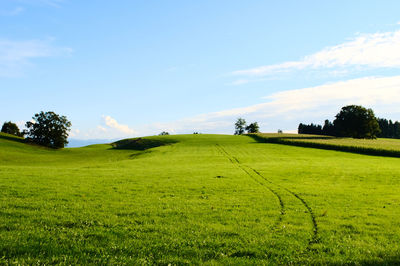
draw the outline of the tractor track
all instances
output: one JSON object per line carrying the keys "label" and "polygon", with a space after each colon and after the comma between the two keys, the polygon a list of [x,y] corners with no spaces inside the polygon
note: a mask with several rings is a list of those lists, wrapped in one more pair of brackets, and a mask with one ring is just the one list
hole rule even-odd
{"label": "tractor track", "polygon": [[261,182],[251,174],[248,170],[244,168],[237,158],[230,156],[228,152],[222,147],[220,145],[216,144],[217,147],[221,154],[222,154],[227,158],[228,158],[230,162],[238,167],[243,171],[252,179],[257,183],[262,186],[268,189],[270,192],[274,194],[277,199],[278,199],[280,207],[280,214],[277,220],[273,226],[276,230],[283,219],[283,215],[285,215],[285,206],[281,196],[273,189],[265,184]]}
{"label": "tractor track", "polygon": [[[313,235],[310,241],[309,240],[309,244],[318,243],[319,241],[318,228],[318,224],[316,220],[316,217],[312,209],[304,199],[296,193],[290,190],[289,189],[278,184],[275,184],[286,191],[292,195],[299,200],[306,209],[310,216],[313,228]],[[256,170],[248,166],[247,167],[249,168],[255,173],[262,178],[267,181],[274,184],[273,182],[266,178],[260,173]]]}
{"label": "tractor track", "polygon": [[264,176],[259,172],[250,166],[244,165],[235,157],[230,155],[224,148],[217,144],[217,146],[222,153],[234,164],[244,171],[249,176],[258,183],[264,186],[270,190],[278,199],[280,203],[281,209],[281,215],[279,221],[281,221],[282,217],[285,213],[285,207],[281,197],[277,192],[270,187],[260,182],[254,178],[252,174],[247,171],[246,168],[250,169],[253,173],[261,178],[267,182],[280,188],[286,191],[293,196],[302,203],[302,204],[306,209],[309,214],[313,228],[312,229],[313,234],[309,242],[309,245],[319,242],[318,225],[317,220],[316,222],[316,217],[312,209],[306,201],[298,194],[281,185],[276,184]]}

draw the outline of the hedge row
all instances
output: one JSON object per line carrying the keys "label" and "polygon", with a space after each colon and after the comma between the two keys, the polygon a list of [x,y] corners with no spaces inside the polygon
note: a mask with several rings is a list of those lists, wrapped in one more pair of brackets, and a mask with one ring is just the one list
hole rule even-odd
{"label": "hedge row", "polygon": [[249,135],[259,142],[266,143],[270,143],[287,145],[303,147],[323,149],[355,153],[359,154],[368,155],[378,156],[395,157],[400,157],[400,150],[391,150],[374,148],[368,147],[355,146],[335,145],[337,144],[320,143],[305,141],[292,140],[289,138],[270,137],[270,138],[257,135]]}

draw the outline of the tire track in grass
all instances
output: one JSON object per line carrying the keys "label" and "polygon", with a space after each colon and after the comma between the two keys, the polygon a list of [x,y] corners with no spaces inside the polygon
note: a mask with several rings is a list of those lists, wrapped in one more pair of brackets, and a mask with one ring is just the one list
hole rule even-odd
{"label": "tire track in grass", "polygon": [[[276,186],[277,186],[286,191],[300,201],[301,203],[306,209],[309,214],[311,221],[313,229],[312,230],[313,234],[312,237],[309,242],[309,245],[319,242],[318,225],[315,214],[309,204],[298,194],[281,185],[277,184],[276,184],[264,176],[259,172],[253,168],[249,166],[246,165],[245,167],[249,168],[252,172],[267,182]],[[250,176],[254,179],[250,173],[244,169],[244,167],[236,157],[229,155],[229,153],[219,145],[217,145],[225,154],[230,160],[232,163],[236,164],[244,171]],[[280,201],[281,201],[281,197],[279,196]],[[270,190],[271,190],[271,188],[267,186]],[[273,193],[277,195],[278,194],[273,192]]]}
{"label": "tire track in grass", "polygon": [[[319,242],[318,225],[317,220],[316,222],[316,217],[312,209],[306,201],[300,196],[296,193],[290,190],[289,189],[278,184],[275,184],[278,186],[285,190],[296,198],[303,204],[310,216],[313,227],[313,235],[310,241],[309,240],[309,244],[317,243]],[[259,172],[251,167],[247,166],[250,169],[259,176],[265,180],[273,184],[274,184],[274,183],[265,177]]]}
{"label": "tire track in grass", "polygon": [[228,158],[230,162],[238,167],[243,171],[252,179],[257,183],[262,186],[266,188],[272,193],[275,195],[279,202],[280,208],[280,214],[277,220],[273,226],[276,230],[283,219],[283,215],[285,215],[285,206],[281,196],[273,189],[265,184],[261,182],[256,178],[246,169],[245,169],[235,157],[229,155],[229,153],[222,147],[218,144],[216,144],[217,148],[221,154]]}

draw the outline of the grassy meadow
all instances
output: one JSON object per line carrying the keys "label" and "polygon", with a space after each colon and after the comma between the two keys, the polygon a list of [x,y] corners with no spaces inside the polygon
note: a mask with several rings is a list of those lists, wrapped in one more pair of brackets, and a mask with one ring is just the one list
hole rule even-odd
{"label": "grassy meadow", "polygon": [[[383,157],[259,142],[248,136],[206,135],[184,135],[151,137],[108,144],[58,150],[52,150],[22,143],[19,139],[2,134],[0,140],[0,264],[239,264],[395,264],[400,262],[400,158]],[[388,147],[400,147],[400,140],[393,140],[393,145],[387,142]]]}

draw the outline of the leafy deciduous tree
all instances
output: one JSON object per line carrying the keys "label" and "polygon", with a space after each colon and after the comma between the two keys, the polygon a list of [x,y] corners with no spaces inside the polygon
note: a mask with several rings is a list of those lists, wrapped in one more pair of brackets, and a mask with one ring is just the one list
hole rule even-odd
{"label": "leafy deciduous tree", "polygon": [[67,144],[68,132],[70,131],[71,123],[65,116],[61,116],[51,111],[47,112],[42,111],[38,114],[36,114],[32,117],[33,121],[26,122],[27,132],[27,139],[37,144],[53,148],[63,148]]}
{"label": "leafy deciduous tree", "polygon": [[238,135],[242,135],[245,131],[246,126],[246,122],[245,119],[241,118],[238,118],[235,124],[235,133],[233,134]]}
{"label": "leafy deciduous tree", "polygon": [[355,105],[350,105],[342,108],[340,112],[336,116],[336,118],[333,123],[337,133],[340,136],[346,137],[361,138],[375,138],[381,131],[377,120],[372,109],[367,109],[361,106]]}
{"label": "leafy deciduous tree", "polygon": [[310,125],[300,123],[298,127],[298,134],[309,134],[322,135],[323,133],[322,127],[321,125],[313,124],[314,123],[308,124]]}
{"label": "leafy deciduous tree", "polygon": [[247,126],[246,126],[245,130],[246,129],[248,133],[259,133],[259,126],[257,122],[254,122]]}

